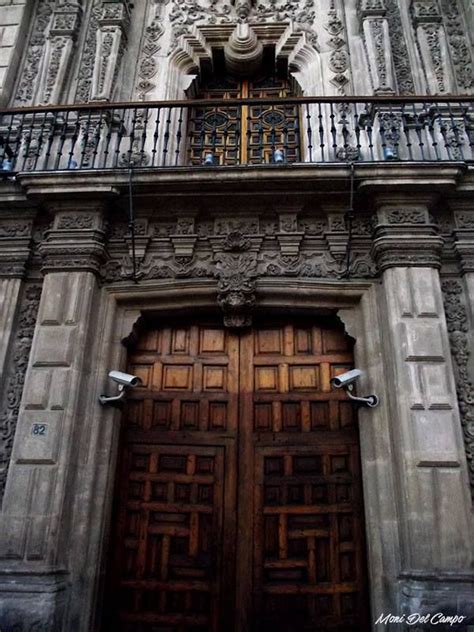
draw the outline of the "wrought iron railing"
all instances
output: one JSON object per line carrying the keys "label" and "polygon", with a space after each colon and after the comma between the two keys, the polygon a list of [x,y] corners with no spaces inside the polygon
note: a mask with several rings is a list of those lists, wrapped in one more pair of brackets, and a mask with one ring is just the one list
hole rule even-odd
{"label": "wrought iron railing", "polygon": [[304,98],[204,100],[114,104],[97,104],[0,110],[0,169],[4,172],[79,170],[128,168],[211,167],[238,165],[275,165],[394,161],[472,161],[474,157],[474,98],[456,97],[413,99],[399,97]]}

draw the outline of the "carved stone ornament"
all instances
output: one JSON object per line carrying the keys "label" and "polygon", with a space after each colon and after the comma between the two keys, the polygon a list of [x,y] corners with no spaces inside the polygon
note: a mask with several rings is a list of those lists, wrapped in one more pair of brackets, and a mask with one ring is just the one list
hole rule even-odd
{"label": "carved stone ornament", "polygon": [[177,49],[179,37],[189,34],[195,25],[223,25],[241,22],[247,22],[252,25],[291,22],[295,27],[297,31],[306,33],[311,45],[317,46],[317,37],[313,26],[316,16],[315,9],[315,0],[274,0],[266,4],[252,0],[213,0],[209,2],[202,0],[172,0],[172,6],[169,18],[172,25],[172,40],[169,53]]}
{"label": "carved stone ornament", "polygon": [[328,43],[332,51],[329,58],[329,67],[334,73],[330,80],[332,84],[336,87],[338,94],[345,95],[347,86],[349,79],[346,74],[349,68],[349,50],[347,45],[345,28],[333,1],[332,0],[328,14],[328,19],[325,28],[329,35]]}
{"label": "carved stone ornament", "polygon": [[0,414],[0,504],[3,497],[13,444],[26,372],[37,316],[41,292],[41,285],[25,285],[21,300],[19,314],[17,320],[17,329],[10,355],[10,363],[4,381],[4,390],[1,401],[2,408]]}
{"label": "carved stone ornament", "polygon": [[228,327],[246,327],[252,325],[252,312],[256,303],[257,253],[249,251],[251,243],[242,233],[232,232],[226,237],[224,243],[225,251],[217,254],[215,258],[216,262],[216,276],[218,280],[218,302],[224,313],[224,324]]}
{"label": "carved stone ornament", "polygon": [[406,38],[402,22],[398,0],[385,0],[386,12],[386,18],[388,23],[392,53],[392,58],[395,70],[398,92],[401,95],[415,95],[415,87],[410,64],[410,60]]}
{"label": "carved stone ornament", "polygon": [[27,46],[25,59],[21,73],[21,77],[17,89],[14,102],[14,106],[25,106],[33,104],[35,93],[40,76],[41,66],[43,58],[47,35],[47,31],[51,21],[55,4],[55,0],[38,0],[36,11],[32,23],[34,25]]}
{"label": "carved stone ornament", "polygon": [[472,89],[474,78],[472,58],[472,49],[467,34],[458,0],[440,0],[441,8],[447,36],[448,43],[451,55],[451,59],[455,72],[459,90],[468,92]]}
{"label": "carved stone ornament", "polygon": [[445,310],[456,379],[457,393],[466,452],[471,490],[471,494],[474,502],[474,387],[469,370],[472,342],[469,338],[469,328],[467,311],[463,286],[460,281],[453,279],[446,279],[442,283]]}

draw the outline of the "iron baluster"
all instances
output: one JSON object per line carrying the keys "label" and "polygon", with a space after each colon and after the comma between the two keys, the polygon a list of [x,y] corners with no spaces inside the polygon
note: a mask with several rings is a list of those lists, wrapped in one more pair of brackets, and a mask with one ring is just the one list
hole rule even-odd
{"label": "iron baluster", "polygon": [[312,139],[311,114],[310,113],[309,105],[310,104],[306,103],[306,132],[308,144],[307,145],[309,162],[313,162],[313,156],[312,152],[313,148]]}
{"label": "iron baluster", "polygon": [[117,168],[118,166],[121,148],[122,139],[123,139],[125,127],[125,110],[123,109],[119,112],[121,112],[119,120],[119,127],[118,131],[116,144],[114,152],[114,167]]}
{"label": "iron baluster", "polygon": [[153,135],[153,145],[151,153],[152,158],[151,162],[151,166],[155,166],[156,160],[157,149],[157,145],[159,137],[159,133],[160,117],[161,110],[158,106],[157,110]]}
{"label": "iron baluster", "polygon": [[320,146],[321,152],[321,158],[322,162],[325,162],[325,155],[324,131],[323,116],[321,107],[321,103],[318,103],[319,113],[318,111],[319,127]]}
{"label": "iron baluster", "polygon": [[171,115],[171,107],[168,107],[166,122],[166,126],[164,136],[164,142],[162,154],[163,154],[162,166],[166,166],[169,142],[170,137]]}
{"label": "iron baluster", "polygon": [[330,131],[332,138],[332,144],[333,156],[332,155],[333,162],[337,157],[337,130],[335,126],[334,104],[331,101],[330,106]]}
{"label": "iron baluster", "polygon": [[105,143],[103,153],[102,167],[107,168],[108,159],[109,155],[109,150],[111,142],[113,132],[113,128],[115,119],[115,108],[112,108],[110,112],[109,123],[107,127],[107,133],[105,137]]}

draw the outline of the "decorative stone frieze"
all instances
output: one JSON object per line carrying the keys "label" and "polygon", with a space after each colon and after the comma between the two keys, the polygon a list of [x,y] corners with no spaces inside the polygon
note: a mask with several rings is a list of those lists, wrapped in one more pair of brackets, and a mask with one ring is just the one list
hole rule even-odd
{"label": "decorative stone frieze", "polygon": [[463,284],[461,280],[455,279],[444,279],[442,283],[443,297],[452,355],[454,361],[457,387],[457,392],[467,458],[472,497],[474,502],[474,386],[470,372],[471,340],[469,334],[469,323]]}
{"label": "decorative stone frieze", "polygon": [[18,310],[8,363],[3,374],[3,389],[0,394],[0,507],[3,498],[15,433],[24,383],[25,375],[35,327],[41,292],[41,285],[28,283],[24,287],[21,293]]}

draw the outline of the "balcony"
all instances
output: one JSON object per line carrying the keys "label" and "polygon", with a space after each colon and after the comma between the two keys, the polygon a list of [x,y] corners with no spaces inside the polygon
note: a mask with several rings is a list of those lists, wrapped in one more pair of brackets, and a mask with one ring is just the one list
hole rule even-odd
{"label": "balcony", "polygon": [[301,98],[206,100],[83,105],[5,109],[0,112],[0,169],[4,176],[25,172],[46,172],[135,169],[145,170],[182,169],[224,169],[249,166],[263,168],[350,163],[468,162],[474,160],[474,97],[446,97],[437,99],[392,97],[367,98],[361,97]]}

